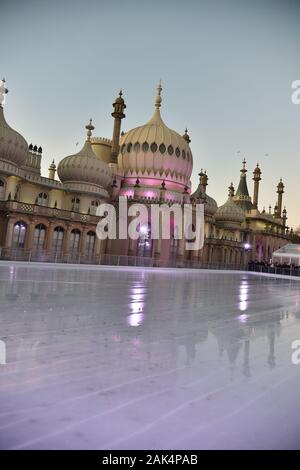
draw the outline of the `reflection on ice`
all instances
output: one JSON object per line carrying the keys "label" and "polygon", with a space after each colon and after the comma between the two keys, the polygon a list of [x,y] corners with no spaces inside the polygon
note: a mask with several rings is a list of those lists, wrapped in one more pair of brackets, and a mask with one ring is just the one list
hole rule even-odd
{"label": "reflection on ice", "polygon": [[128,322],[130,326],[140,326],[142,324],[144,317],[145,316],[141,313],[133,313],[126,318],[128,318]]}
{"label": "reflection on ice", "polygon": [[[0,365],[0,448],[169,448],[270,447],[295,447],[299,428],[296,410],[299,402],[300,377],[299,369],[292,365],[290,343],[300,337],[299,283],[244,274],[168,271],[147,271],[71,268],[24,267],[16,265],[0,265],[0,338],[6,345],[6,365]],[[281,424],[284,419],[290,423],[284,430]]]}

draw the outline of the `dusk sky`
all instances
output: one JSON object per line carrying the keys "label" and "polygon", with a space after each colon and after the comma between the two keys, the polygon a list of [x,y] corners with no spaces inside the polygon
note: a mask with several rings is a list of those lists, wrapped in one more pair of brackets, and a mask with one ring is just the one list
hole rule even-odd
{"label": "dusk sky", "polygon": [[43,174],[47,175],[50,161],[54,158],[56,163],[64,157],[78,151],[85,138],[85,125],[92,116],[96,128],[93,135],[111,138],[113,122],[111,115],[113,101],[122,86],[127,106],[126,117],[122,122],[124,131],[145,123],[152,115],[157,83],[162,78],[162,115],[166,125],[182,134],[188,126],[194,160],[193,189],[197,186],[199,169],[206,168],[209,178],[208,194],[215,198],[220,206],[227,199],[228,189],[231,180],[237,188],[242,158],[247,159],[249,192],[252,196],[252,172],[258,160],[263,171],[258,208],[275,204],[277,198],[276,187],[281,176],[286,186],[284,202],[288,210],[288,226],[300,225],[299,202],[300,106],[291,102],[291,83],[300,78],[300,1],[214,1],[112,0],[108,1],[44,0],[0,0],[0,33],[1,49],[0,74],[5,77],[9,93],[6,100],[5,111],[7,122],[25,137],[27,142],[43,146]]}

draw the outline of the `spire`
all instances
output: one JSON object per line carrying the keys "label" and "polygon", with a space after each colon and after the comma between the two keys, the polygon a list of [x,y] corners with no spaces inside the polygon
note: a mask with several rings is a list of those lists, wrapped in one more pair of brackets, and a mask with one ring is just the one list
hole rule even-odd
{"label": "spire", "polygon": [[157,88],[157,93],[155,101],[155,107],[158,111],[161,106],[162,99],[161,96],[162,87],[161,84],[161,80],[160,80],[158,85]]}
{"label": "spire", "polygon": [[251,201],[251,196],[250,198],[249,193],[247,185],[246,175],[247,171],[246,166],[246,160],[244,159],[242,163],[243,165],[242,169],[240,171],[240,180],[238,188],[234,197],[235,202],[244,210],[247,211],[251,210],[254,207]]}
{"label": "spire", "polygon": [[89,142],[90,142],[90,139],[92,135],[92,131],[96,128],[92,125],[92,117],[89,122],[90,123],[85,126],[85,127],[87,130],[87,137],[86,141]]}
{"label": "spire", "polygon": [[0,107],[3,107],[3,105],[5,102],[5,96],[8,92],[8,90],[5,86],[5,78],[3,78],[0,82]]}

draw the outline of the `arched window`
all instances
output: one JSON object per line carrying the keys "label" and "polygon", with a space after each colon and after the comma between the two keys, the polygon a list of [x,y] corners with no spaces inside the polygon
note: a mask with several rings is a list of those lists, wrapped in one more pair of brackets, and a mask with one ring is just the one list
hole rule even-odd
{"label": "arched window", "polygon": [[37,199],[37,203],[38,205],[47,206],[48,199],[48,195],[46,193],[42,192],[40,193],[39,194]]}
{"label": "arched window", "polygon": [[33,248],[36,249],[43,249],[44,247],[45,238],[46,232],[46,226],[42,224],[38,224],[35,228],[34,232],[33,243]]}
{"label": "arched window", "polygon": [[89,231],[86,236],[86,254],[89,256],[93,255],[94,251],[96,236],[95,232],[91,231]]}
{"label": "arched window", "polygon": [[56,226],[53,232],[53,236],[52,249],[54,252],[58,252],[62,251],[64,235],[64,231],[63,227],[59,226],[57,228]]}
{"label": "arched window", "polygon": [[80,231],[77,229],[73,229],[71,232],[70,236],[69,245],[69,249],[72,254],[75,255],[79,252],[80,235]]}
{"label": "arched window", "polygon": [[91,202],[90,207],[90,214],[95,215],[96,215],[97,207],[99,206],[100,202],[97,200],[95,200]]}
{"label": "arched window", "polygon": [[13,235],[12,246],[15,248],[24,248],[25,239],[27,227],[25,223],[21,221],[18,221],[14,226]]}
{"label": "arched window", "polygon": [[71,210],[75,212],[79,212],[80,206],[80,199],[76,197],[77,198],[72,198],[72,203]]}
{"label": "arched window", "polygon": [[5,186],[4,182],[0,179],[0,200],[4,200],[5,194]]}

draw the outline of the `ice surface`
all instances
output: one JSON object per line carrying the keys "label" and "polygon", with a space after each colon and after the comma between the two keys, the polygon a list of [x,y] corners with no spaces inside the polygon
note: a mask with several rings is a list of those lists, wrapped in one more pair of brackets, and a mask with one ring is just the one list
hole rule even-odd
{"label": "ice surface", "polygon": [[242,273],[221,273],[204,271],[146,270],[52,267],[48,265],[0,264],[0,339],[6,344],[6,364],[0,365],[0,447],[13,449],[113,449],[300,448],[300,365],[292,364],[292,342],[300,338],[300,282]]}

